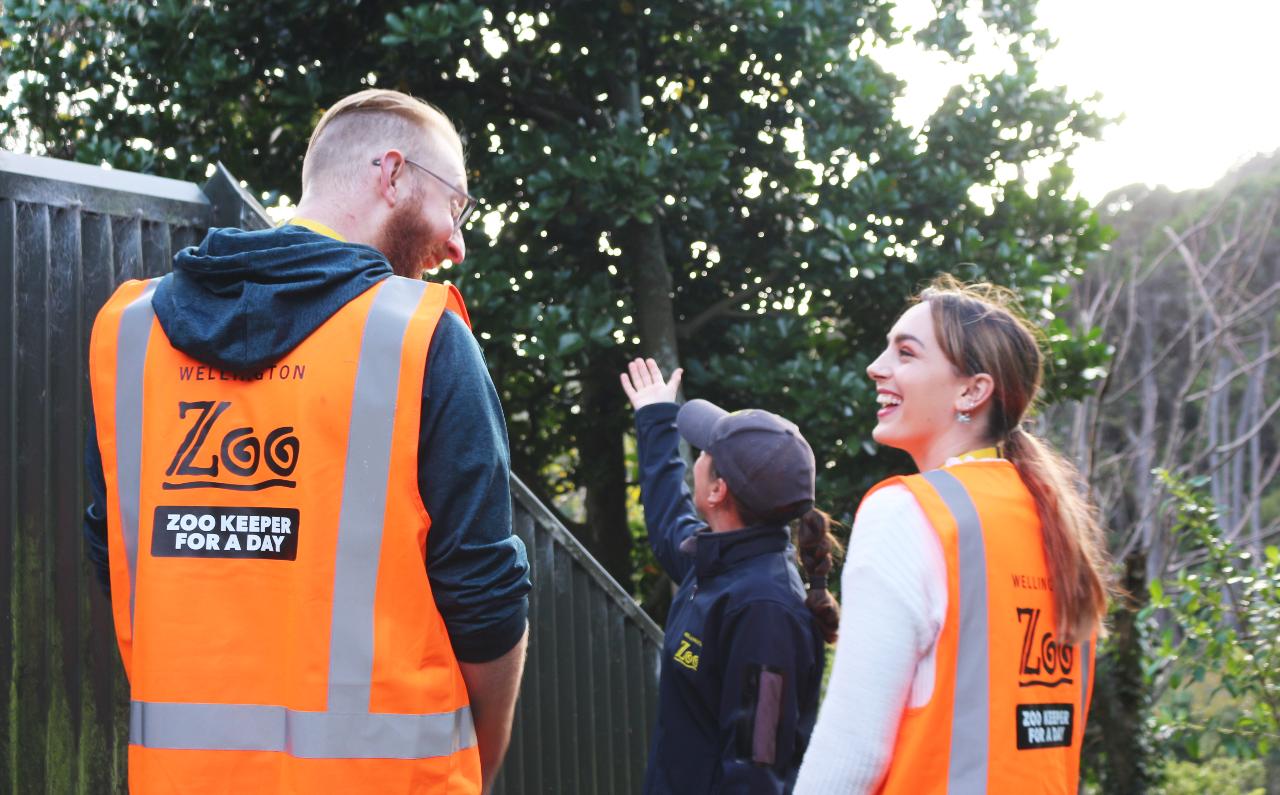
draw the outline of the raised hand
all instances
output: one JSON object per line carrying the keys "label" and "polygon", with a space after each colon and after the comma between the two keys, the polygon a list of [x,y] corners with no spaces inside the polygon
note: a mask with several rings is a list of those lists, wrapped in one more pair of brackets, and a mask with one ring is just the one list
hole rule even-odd
{"label": "raised hand", "polygon": [[678,368],[672,373],[669,381],[664,382],[661,371],[654,359],[637,359],[628,364],[628,372],[620,373],[622,387],[634,409],[660,402],[675,402],[683,372],[683,368]]}

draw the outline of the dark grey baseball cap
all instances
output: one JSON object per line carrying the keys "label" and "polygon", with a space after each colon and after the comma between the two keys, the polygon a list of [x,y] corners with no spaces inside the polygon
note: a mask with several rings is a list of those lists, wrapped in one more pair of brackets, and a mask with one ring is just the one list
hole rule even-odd
{"label": "dark grey baseball cap", "polygon": [[794,518],[811,508],[815,499],[815,458],[811,448],[795,424],[775,414],[757,409],[747,409],[730,413],[705,400],[695,399],[684,404],[677,414],[677,425],[680,435],[693,446],[705,451],[712,457],[717,473],[723,478],[736,499],[751,512],[767,519],[782,521]]}

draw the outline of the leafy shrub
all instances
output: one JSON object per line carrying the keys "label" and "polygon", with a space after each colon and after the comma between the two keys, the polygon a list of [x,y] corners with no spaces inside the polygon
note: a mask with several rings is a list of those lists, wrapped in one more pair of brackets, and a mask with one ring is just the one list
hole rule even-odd
{"label": "leafy shrub", "polygon": [[1165,784],[1161,791],[1165,795],[1197,795],[1235,793],[1244,793],[1248,795],[1262,795],[1264,791],[1264,769],[1261,760],[1218,757],[1203,763],[1173,760],[1166,763],[1163,769]]}
{"label": "leafy shrub", "polygon": [[[1269,545],[1260,559],[1226,540],[1217,522],[1217,514],[1197,481],[1186,482],[1162,471],[1161,477],[1177,504],[1173,537],[1179,539],[1179,554],[1189,561],[1172,580],[1151,582],[1151,609],[1161,626],[1150,651],[1151,671],[1158,691],[1167,689],[1157,713],[1159,742],[1185,759],[1198,760],[1217,754],[1244,759],[1266,758],[1280,743],[1280,571],[1280,549]],[[1202,788],[1194,791],[1228,791]]]}

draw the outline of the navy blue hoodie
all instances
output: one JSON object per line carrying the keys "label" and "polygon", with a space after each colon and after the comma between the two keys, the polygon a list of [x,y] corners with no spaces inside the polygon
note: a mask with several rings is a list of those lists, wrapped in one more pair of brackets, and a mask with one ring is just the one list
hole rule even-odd
{"label": "navy blue hoodie", "polygon": [[807,606],[787,526],[764,525],[713,534],[698,517],[684,479],[685,466],[678,453],[677,404],[659,403],[640,408],[636,415],[642,498],[650,543],[661,567],[679,584],[665,627],[658,710],[644,786],[645,793],[790,793],[815,722],[825,657],[821,630]]}
{"label": "navy blue hoodie", "polygon": [[[528,610],[529,568],[523,544],[512,535],[508,445],[502,408],[476,341],[462,319],[446,311],[432,338],[424,381],[418,463],[420,492],[433,524],[427,540],[428,577],[459,661],[488,662],[511,650],[523,634]],[[339,241],[298,225],[266,230],[211,229],[199,247],[186,248],[175,256],[173,273],[163,278],[153,297],[156,316],[170,342],[185,354],[223,370],[240,373],[257,372],[277,362],[348,302],[393,273],[385,257],[373,247]],[[105,480],[91,411],[85,456],[92,501],[85,514],[86,552],[104,586],[109,589],[105,512]]]}

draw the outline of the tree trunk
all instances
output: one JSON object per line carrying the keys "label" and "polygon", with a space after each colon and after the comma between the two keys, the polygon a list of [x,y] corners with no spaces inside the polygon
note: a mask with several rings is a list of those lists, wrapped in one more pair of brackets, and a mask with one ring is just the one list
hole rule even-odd
{"label": "tree trunk", "polygon": [[[1263,553],[1261,505],[1265,484],[1261,483],[1263,468],[1262,463],[1263,449],[1261,443],[1263,434],[1259,431],[1250,439],[1247,452],[1250,466],[1249,479],[1249,546],[1256,559],[1260,559]],[[1251,423],[1256,423],[1265,409],[1265,390],[1267,367],[1267,357],[1270,352],[1270,325],[1263,324],[1259,345],[1259,363],[1249,382],[1249,388],[1251,395],[1252,412]]]}
{"label": "tree trunk", "polygon": [[1149,366],[1156,352],[1152,329],[1144,326],[1142,330],[1142,351],[1139,366],[1148,372],[1141,381],[1141,416],[1137,440],[1135,475],[1140,492],[1137,514],[1140,536],[1143,540],[1144,557],[1146,570],[1142,578],[1144,583],[1162,574],[1165,561],[1163,532],[1156,513],[1156,505],[1163,491],[1152,472],[1155,465],[1158,443],[1157,411],[1159,404],[1160,391],[1156,374]]}
{"label": "tree trunk", "polygon": [[[1216,449],[1230,439],[1229,422],[1227,401],[1228,397],[1226,389],[1220,389],[1213,392],[1208,399],[1207,406],[1208,437],[1207,446],[1212,451],[1209,456],[1210,478],[1210,497],[1217,510],[1224,511],[1228,486],[1222,453]],[[1230,363],[1220,354],[1216,359],[1209,378],[1210,387],[1218,384],[1230,370]],[[1224,522],[1223,527],[1229,527],[1229,522]]]}
{"label": "tree trunk", "polygon": [[627,247],[623,250],[633,295],[642,355],[656,359],[665,376],[669,374],[680,364],[671,275],[663,246],[663,236],[658,221],[644,225],[632,220],[626,230]]}
{"label": "tree trunk", "polygon": [[1149,696],[1143,673],[1143,631],[1137,615],[1146,602],[1146,563],[1141,553],[1129,555],[1125,562],[1125,589],[1133,598],[1124,599],[1112,615],[1113,624],[1108,655],[1099,659],[1097,682],[1092,699],[1093,708],[1090,723],[1098,723],[1100,743],[1093,748],[1102,758],[1099,770],[1103,793],[1110,795],[1142,795],[1154,786],[1153,766],[1155,758],[1145,726],[1149,704]]}
{"label": "tree trunk", "polygon": [[605,358],[599,365],[582,374],[582,408],[584,419],[578,441],[580,485],[585,489],[586,522],[584,536],[580,538],[591,553],[626,590],[631,591],[631,534],[627,518],[626,491],[627,478],[623,437],[626,429],[618,424],[617,402],[622,399],[615,366]]}
{"label": "tree trunk", "polygon": [[[1245,470],[1248,462],[1247,447],[1233,451],[1228,460],[1230,469],[1228,504],[1225,519],[1221,524],[1227,541],[1235,543],[1246,519],[1249,495],[1245,487]],[[1246,382],[1244,393],[1238,406],[1228,413],[1236,416],[1235,430],[1229,438],[1232,440],[1240,438],[1247,432],[1255,417],[1255,410],[1252,404],[1252,380]]]}
{"label": "tree trunk", "polygon": [[1264,761],[1266,795],[1280,795],[1280,747],[1273,744]]}

